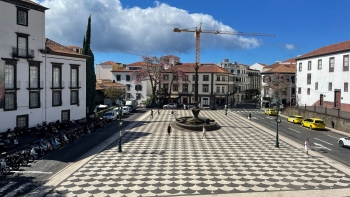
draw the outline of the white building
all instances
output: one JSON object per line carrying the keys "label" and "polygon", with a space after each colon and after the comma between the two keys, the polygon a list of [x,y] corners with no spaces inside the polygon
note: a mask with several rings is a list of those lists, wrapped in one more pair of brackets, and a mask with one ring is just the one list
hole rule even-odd
{"label": "white building", "polygon": [[97,64],[95,69],[96,71],[96,78],[99,79],[106,79],[115,80],[115,79],[112,73],[112,70],[117,70],[124,69],[123,65],[121,63],[117,63],[112,61],[108,61],[106,62],[102,62],[104,63]]}
{"label": "white building", "polygon": [[268,67],[268,65],[260,63],[256,63],[252,65],[251,64],[250,69],[257,70],[259,70],[261,74],[262,71],[263,73],[263,68]]}
{"label": "white building", "polygon": [[0,125],[0,132],[4,132],[9,128],[13,129],[16,126],[21,127],[25,126],[32,127],[39,123],[45,121],[49,122],[58,120],[67,120],[78,119],[86,116],[85,97],[85,62],[86,56],[74,52],[52,41],[45,38],[45,11],[47,8],[28,0],[0,0],[0,96],[0,119],[3,120]]}
{"label": "white building", "polygon": [[266,87],[266,81],[270,78],[275,74],[277,74],[281,76],[286,76],[287,80],[287,86],[286,95],[282,96],[281,96],[280,100],[281,104],[288,105],[292,105],[296,104],[296,80],[295,75],[296,63],[295,59],[291,59],[281,62],[277,62],[274,64],[264,68],[262,73],[261,74],[262,80],[261,91],[262,103],[263,107],[268,107],[268,103],[274,104],[276,101],[273,90],[270,88]]}
{"label": "white building", "polygon": [[137,62],[131,64],[125,65],[124,64],[125,68],[114,67],[118,69],[116,70],[111,70],[112,76],[112,80],[113,80],[117,83],[123,84],[126,85],[127,94],[126,96],[126,100],[137,100],[137,101],[139,105],[142,101],[146,101],[148,97],[147,90],[148,81],[147,79],[143,79],[140,84],[135,84],[136,78],[137,77],[133,75],[133,71],[137,70],[142,68],[143,64],[143,62]]}
{"label": "white building", "polygon": [[318,49],[305,54],[296,58],[297,62],[297,86],[299,101],[299,105],[316,106],[323,106],[329,108],[335,108],[350,112],[350,94],[348,89],[350,78],[349,64],[350,46],[350,41],[346,41],[344,42],[338,43],[322,47]]}

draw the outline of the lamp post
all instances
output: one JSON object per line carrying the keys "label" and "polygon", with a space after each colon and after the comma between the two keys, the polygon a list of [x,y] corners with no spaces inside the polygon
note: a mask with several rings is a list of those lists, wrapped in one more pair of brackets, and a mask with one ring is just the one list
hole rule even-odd
{"label": "lamp post", "polygon": [[157,97],[158,111],[158,116],[160,113],[159,114],[160,103],[159,94],[159,90],[157,90],[156,95],[157,93]]}
{"label": "lamp post", "polygon": [[121,124],[122,126],[121,115],[122,109],[120,106],[119,111],[119,119],[118,124],[120,137],[119,135],[118,150],[118,152],[122,152],[122,144],[121,146],[122,142],[122,135]]}
{"label": "lamp post", "polygon": [[278,126],[281,122],[281,120],[279,118],[279,99],[276,100],[277,110],[276,108],[277,112],[276,119],[275,118],[276,122],[277,129],[276,132],[276,142],[275,147],[279,148],[277,147],[279,147],[279,142],[278,137],[279,139],[278,134]]}

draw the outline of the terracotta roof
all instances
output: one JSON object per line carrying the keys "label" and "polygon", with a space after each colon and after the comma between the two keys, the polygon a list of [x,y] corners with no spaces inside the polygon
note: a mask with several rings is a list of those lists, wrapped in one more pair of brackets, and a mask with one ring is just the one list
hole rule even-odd
{"label": "terracotta roof", "polygon": [[96,81],[96,90],[103,90],[109,87],[114,87],[125,88],[126,86],[126,85],[118,83],[114,82],[116,83],[111,82],[113,81],[109,79],[99,79],[97,80]]}
{"label": "terracotta roof", "polygon": [[66,48],[73,49],[75,48],[82,49],[82,47],[74,46],[66,46]]}
{"label": "terracotta roof", "polygon": [[296,71],[296,65],[294,64],[285,65],[285,64],[276,63],[268,67],[264,68],[262,74],[267,73],[295,73]]}
{"label": "terracotta roof", "polygon": [[260,63],[257,63],[263,66],[264,67],[268,67],[268,65]]}
{"label": "terracotta roof", "polygon": [[118,64],[112,61],[108,61],[106,62],[100,63],[100,65],[113,65]]}
{"label": "terracotta roof", "polygon": [[144,64],[141,60],[140,62],[136,62],[131,64],[126,65],[128,66],[143,66]]}
{"label": "terracotta roof", "polygon": [[[216,73],[231,74],[230,72],[225,69],[220,67],[213,63],[209,63],[211,64],[201,64],[203,65],[199,67],[198,72],[199,73]],[[174,66],[186,73],[195,73],[195,63],[181,63]],[[171,72],[170,70],[166,70],[163,72]]]}
{"label": "terracotta roof", "polygon": [[337,52],[346,51],[350,51],[350,40],[346,41],[330,45],[322,47],[318,49],[305,54],[296,58],[298,61],[298,59],[302,59],[311,57],[323,55]]}
{"label": "terracotta roof", "polygon": [[19,5],[25,7],[26,7],[37,10],[43,12],[49,8],[47,8],[41,5],[30,0],[1,0],[12,4]]}
{"label": "terracotta roof", "polygon": [[296,63],[296,62],[295,58],[293,58],[283,61],[283,63]]}
{"label": "terracotta roof", "polygon": [[86,58],[89,56],[81,54],[74,51],[62,45],[51,40],[47,38],[46,39],[45,43],[46,51],[40,51],[43,53],[55,54],[56,55],[69,56],[81,58]]}

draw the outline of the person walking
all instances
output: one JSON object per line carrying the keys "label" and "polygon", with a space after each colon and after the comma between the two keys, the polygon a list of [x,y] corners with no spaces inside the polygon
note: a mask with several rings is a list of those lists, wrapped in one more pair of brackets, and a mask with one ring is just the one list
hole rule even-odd
{"label": "person walking", "polygon": [[308,150],[310,149],[311,145],[308,138],[307,140],[306,138],[306,142],[305,140],[304,145],[306,157],[309,157]]}
{"label": "person walking", "polygon": [[153,110],[151,108],[150,119],[153,119]]}
{"label": "person walking", "polygon": [[186,104],[183,104],[184,110],[186,110]]}
{"label": "person walking", "polygon": [[174,119],[175,118],[174,111],[175,110],[171,110],[171,115]]}
{"label": "person walking", "polygon": [[202,136],[202,140],[204,138],[206,138],[206,129],[204,125],[203,124],[203,128],[201,129],[203,129],[202,134],[203,132]]}
{"label": "person walking", "polygon": [[167,128],[168,135],[170,138],[170,136],[172,129],[171,125],[169,124]]}
{"label": "person walking", "polygon": [[251,112],[250,114],[249,112],[248,118],[250,121],[252,117]]}

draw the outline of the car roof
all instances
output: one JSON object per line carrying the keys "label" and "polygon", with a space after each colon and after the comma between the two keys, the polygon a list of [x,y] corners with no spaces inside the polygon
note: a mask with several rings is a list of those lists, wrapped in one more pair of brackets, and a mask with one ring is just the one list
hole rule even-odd
{"label": "car roof", "polygon": [[322,120],[324,119],[318,118],[311,118],[309,119],[318,120]]}

